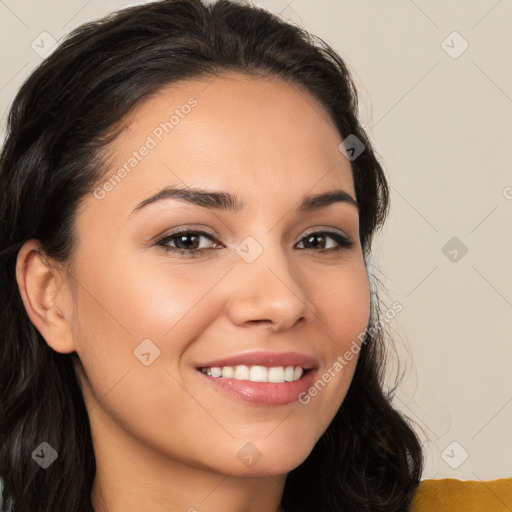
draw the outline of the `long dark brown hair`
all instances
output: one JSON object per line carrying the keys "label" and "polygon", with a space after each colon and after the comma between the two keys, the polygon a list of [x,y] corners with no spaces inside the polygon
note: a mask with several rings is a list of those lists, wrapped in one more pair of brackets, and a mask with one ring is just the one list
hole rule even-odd
{"label": "long dark brown hair", "polygon": [[[389,208],[389,190],[382,168],[357,117],[357,92],[344,60],[324,42],[262,9],[226,0],[209,5],[198,0],[165,0],[128,8],[74,30],[22,85],[9,112],[7,135],[0,159],[0,474],[4,484],[2,512],[92,512],[91,493],[96,467],[88,416],[72,360],[76,354],[60,354],[51,349],[28,318],[15,279],[16,256],[26,240],[38,239],[43,253],[65,264],[76,242],[73,221],[79,203],[107,169],[101,153],[120,132],[120,122],[145,97],[179,80],[219,75],[230,70],[279,77],[310,92],[328,112],[343,139],[354,134],[365,146],[363,153],[351,162],[356,198],[360,206],[360,240],[366,255],[370,255],[373,234],[382,226]],[[282,502],[285,512],[391,512],[406,511],[420,479],[423,461],[420,444],[407,419],[391,406],[392,392],[384,388],[385,335],[382,329],[367,329],[351,386],[335,417],[306,460],[287,475]],[[49,470],[42,470],[30,457],[43,438],[60,454]],[[379,307],[370,322],[379,324]],[[379,303],[374,289],[372,303]]]}

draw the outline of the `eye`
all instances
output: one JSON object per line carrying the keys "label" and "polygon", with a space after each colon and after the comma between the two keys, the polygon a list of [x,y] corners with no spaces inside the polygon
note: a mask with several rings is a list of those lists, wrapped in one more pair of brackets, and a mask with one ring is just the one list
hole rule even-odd
{"label": "eye", "polygon": [[213,243],[214,247],[216,245],[214,237],[210,234],[203,231],[193,231],[186,229],[173,232],[158,241],[157,245],[164,247],[166,251],[170,251],[185,256],[193,256],[201,253],[209,248],[217,248],[205,246],[201,243],[201,239],[206,239]]}
{"label": "eye", "polygon": [[[348,249],[354,246],[354,242],[348,237],[337,232],[329,231],[319,231],[310,233],[303,238],[298,244],[304,244],[304,240],[309,247],[303,247],[308,250],[318,250],[315,252],[333,252],[340,251],[344,249]],[[330,238],[332,243],[327,242]],[[333,248],[332,239],[335,243]]]}

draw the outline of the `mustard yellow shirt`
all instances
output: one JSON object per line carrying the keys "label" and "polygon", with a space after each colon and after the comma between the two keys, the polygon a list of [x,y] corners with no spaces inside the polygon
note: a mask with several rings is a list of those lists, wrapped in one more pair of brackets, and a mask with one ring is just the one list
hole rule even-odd
{"label": "mustard yellow shirt", "polygon": [[512,512],[512,478],[502,478],[497,480],[477,481],[470,480],[464,481],[453,479],[423,480],[419,486],[413,500],[410,512]]}

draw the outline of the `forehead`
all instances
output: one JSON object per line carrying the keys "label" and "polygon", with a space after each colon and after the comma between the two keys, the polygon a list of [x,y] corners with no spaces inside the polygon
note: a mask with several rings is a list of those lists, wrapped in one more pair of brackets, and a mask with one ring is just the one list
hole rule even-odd
{"label": "forehead", "polygon": [[338,148],[341,138],[332,120],[318,101],[301,86],[273,77],[259,77],[236,73],[222,75],[180,82],[163,88],[139,104],[128,117],[125,129],[109,148],[109,167],[102,179],[103,184],[110,179],[112,185],[106,198],[112,204],[124,194],[128,194],[126,205],[164,185],[176,185],[222,189],[227,189],[241,196],[255,194],[261,198],[284,192],[293,198],[335,187],[341,187],[354,196],[351,165]]}

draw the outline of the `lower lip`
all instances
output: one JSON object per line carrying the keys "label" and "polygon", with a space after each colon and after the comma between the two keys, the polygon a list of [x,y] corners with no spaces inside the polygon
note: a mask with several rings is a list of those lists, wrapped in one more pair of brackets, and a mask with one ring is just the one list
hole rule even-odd
{"label": "lower lip", "polygon": [[317,372],[314,368],[305,373],[298,381],[278,383],[258,382],[254,382],[247,380],[238,380],[230,378],[216,377],[212,377],[198,371],[200,375],[207,379],[209,383],[221,391],[226,393],[234,398],[260,405],[275,406],[288,404],[298,400],[299,395],[308,391],[314,381],[314,378]]}

